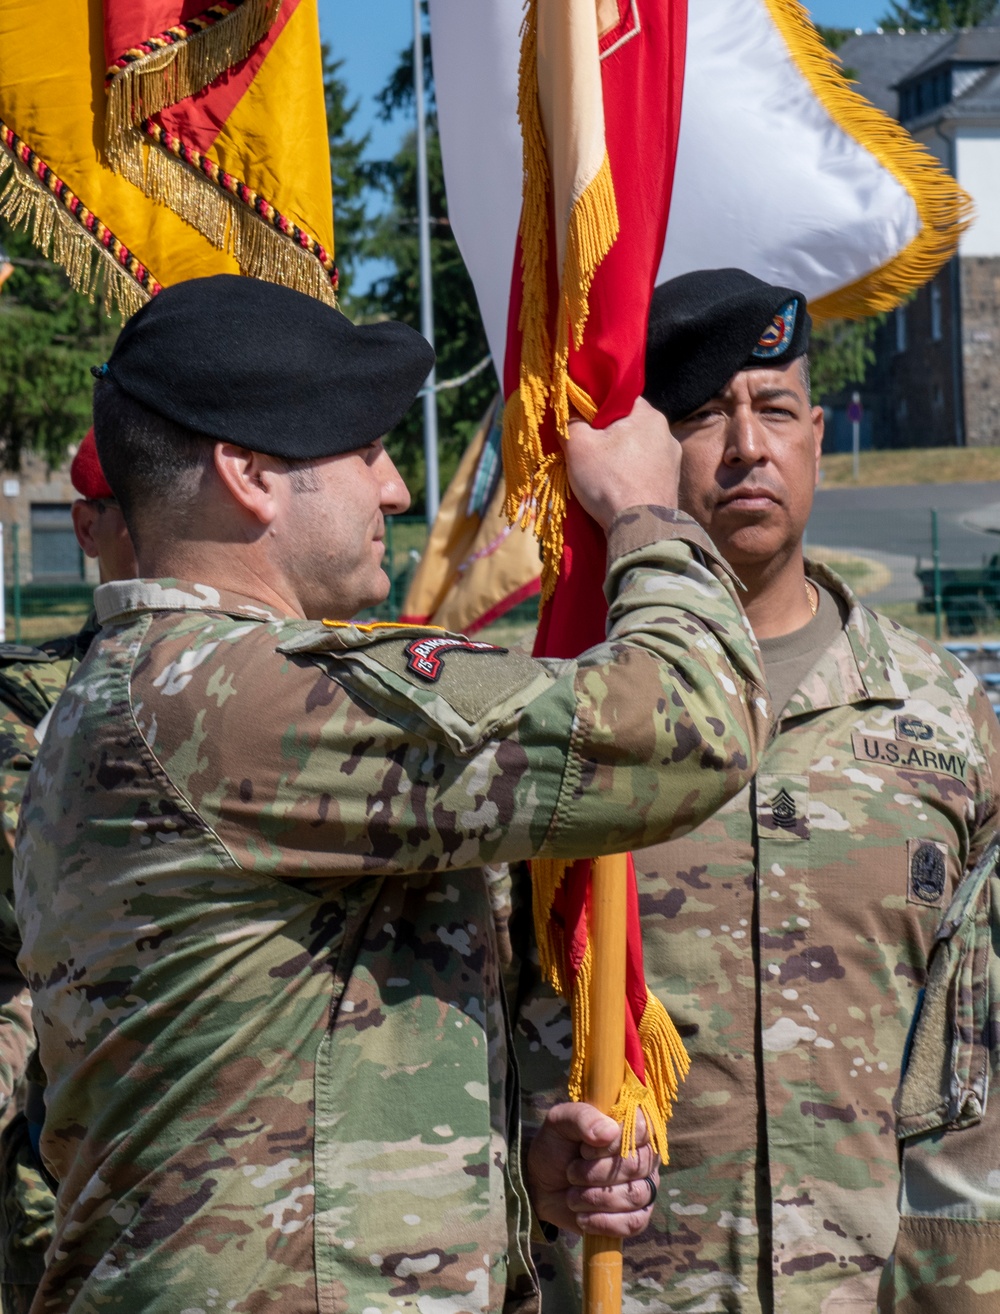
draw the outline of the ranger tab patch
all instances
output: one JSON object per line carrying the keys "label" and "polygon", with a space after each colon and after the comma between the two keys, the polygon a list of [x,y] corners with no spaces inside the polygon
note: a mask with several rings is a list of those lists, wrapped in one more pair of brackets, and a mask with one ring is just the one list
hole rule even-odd
{"label": "ranger tab patch", "polygon": [[508,650],[488,643],[444,635],[425,637],[411,641],[404,649],[407,661],[407,668],[412,672],[431,682],[438,682],[444,667],[443,657],[448,651],[483,652],[506,656]]}

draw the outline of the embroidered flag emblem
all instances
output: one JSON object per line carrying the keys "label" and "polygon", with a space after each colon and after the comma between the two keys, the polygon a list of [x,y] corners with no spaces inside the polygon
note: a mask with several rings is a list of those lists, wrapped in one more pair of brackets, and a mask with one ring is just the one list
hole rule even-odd
{"label": "embroidered flag emblem", "polygon": [[449,636],[423,638],[411,641],[405,648],[408,669],[414,673],[431,682],[438,681],[443,670],[443,659],[445,654],[450,651],[482,652],[505,655],[509,650],[484,642],[470,640]]}

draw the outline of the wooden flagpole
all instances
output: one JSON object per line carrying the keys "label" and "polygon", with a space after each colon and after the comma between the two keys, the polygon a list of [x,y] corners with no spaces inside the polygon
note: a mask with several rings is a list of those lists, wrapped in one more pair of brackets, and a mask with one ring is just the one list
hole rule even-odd
{"label": "wooden flagpole", "polygon": [[[626,914],[627,856],[623,854],[594,859],[591,877],[591,941],[594,965],[590,998],[590,1032],[584,1082],[584,1099],[607,1114],[618,1100],[625,1073],[625,1034],[627,927]],[[620,1314],[622,1298],[622,1243],[621,1239],[589,1236],[584,1238],[584,1314]]]}

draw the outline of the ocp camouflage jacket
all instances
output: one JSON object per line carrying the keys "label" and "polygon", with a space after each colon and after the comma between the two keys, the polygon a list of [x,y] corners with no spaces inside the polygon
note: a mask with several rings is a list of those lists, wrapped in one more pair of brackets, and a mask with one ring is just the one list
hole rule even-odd
{"label": "ocp camouflage jacket", "polygon": [[1000,841],[996,839],[974,872],[959,888],[939,928],[897,1098],[897,1131],[902,1157],[899,1233],[879,1290],[879,1314],[993,1314],[1000,1301],[1000,951]]}
{"label": "ocp camouflage jacket", "polygon": [[[647,979],[686,1039],[693,1063],[669,1126],[671,1157],[650,1231],[626,1244],[626,1287],[630,1309],[768,1314],[872,1314],[880,1272],[896,1238],[898,1174],[892,1103],[907,1035],[940,918],[964,874],[980,855],[996,828],[1000,779],[1000,726],[976,678],[945,650],[863,607],[832,573],[810,566],[812,576],[842,595],[849,609],[846,625],[785,707],[752,785],[689,835],[636,855]],[[530,1120],[561,1095],[568,1056],[569,1019],[550,991],[529,979],[515,1035]],[[579,1251],[564,1244],[539,1256],[543,1291],[559,1314],[576,1309],[572,1271]]]}
{"label": "ocp camouflage jacket", "polygon": [[14,879],[25,972],[35,993],[42,1060],[50,1083],[42,1153],[60,1183],[56,1242],[39,1298],[47,1311],[269,1310],[269,1314],[485,1311],[536,1307],[526,1248],[527,1205],[508,1125],[515,1119],[490,891],[480,865],[537,855],[577,856],[643,845],[697,823],[747,783],[769,723],[752,640],[724,567],[704,564],[713,548],[690,520],[648,507],[619,517],[609,539],[610,640],[575,662],[540,662],[431,631],[293,621],[208,585],[168,581],[109,584],[97,593],[103,632],[54,713],[25,798]]}

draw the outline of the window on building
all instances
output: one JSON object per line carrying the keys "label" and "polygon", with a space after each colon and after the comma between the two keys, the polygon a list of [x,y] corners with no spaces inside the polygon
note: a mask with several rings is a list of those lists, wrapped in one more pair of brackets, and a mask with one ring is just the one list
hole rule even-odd
{"label": "window on building", "polygon": [[906,306],[900,306],[894,311],[895,327],[895,349],[897,353],[902,353],[906,351],[907,347],[907,331]]}
{"label": "window on building", "polygon": [[933,341],[941,341],[943,336],[942,315],[942,294],[940,286],[936,283],[932,283],[930,287],[930,305],[931,337]]}
{"label": "window on building", "polygon": [[32,579],[42,583],[74,582],[84,579],[84,558],[73,528],[70,503],[31,503],[30,513]]}

